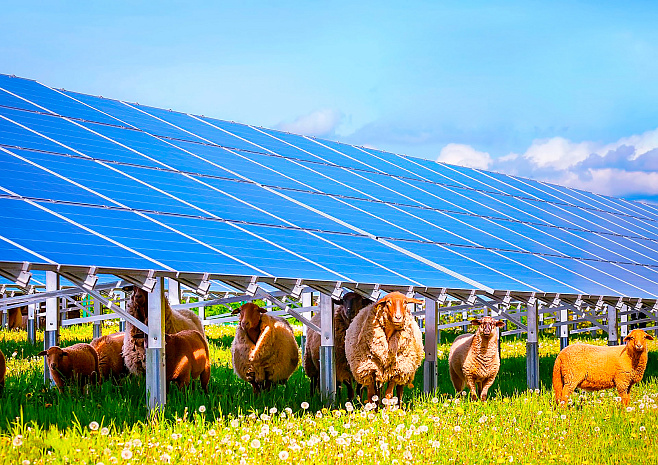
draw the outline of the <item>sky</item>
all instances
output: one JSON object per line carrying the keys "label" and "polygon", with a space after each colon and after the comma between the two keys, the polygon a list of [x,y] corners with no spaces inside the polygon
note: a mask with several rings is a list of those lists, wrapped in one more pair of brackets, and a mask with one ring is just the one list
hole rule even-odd
{"label": "sky", "polygon": [[368,146],[404,154],[529,177],[602,193],[658,203],[658,4],[652,1],[536,1],[456,2],[316,1],[238,2],[56,1],[40,2],[6,2],[0,17],[0,72],[33,79],[54,87]]}

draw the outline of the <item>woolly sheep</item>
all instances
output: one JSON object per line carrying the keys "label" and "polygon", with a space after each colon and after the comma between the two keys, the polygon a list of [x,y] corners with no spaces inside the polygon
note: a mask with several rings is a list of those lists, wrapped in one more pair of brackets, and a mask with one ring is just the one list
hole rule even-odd
{"label": "woolly sheep", "polygon": [[[126,320],[126,325],[122,352],[126,366],[131,374],[143,375],[146,369],[145,336],[143,332]],[[198,330],[205,338],[205,333],[200,319],[195,313],[189,310],[173,310],[165,299],[164,317],[165,321],[165,333],[170,334],[179,332],[183,330]],[[140,288],[135,286],[124,288],[127,290],[134,289],[126,311],[148,325],[148,293]]]}
{"label": "woolly sheep", "polygon": [[648,349],[646,341],[655,339],[641,329],[636,329],[624,338],[625,345],[617,346],[597,346],[581,343],[568,346],[559,353],[553,368],[553,386],[556,402],[565,407],[570,395],[577,387],[584,390],[593,391],[605,389],[616,388],[624,406],[628,405],[630,398],[629,394],[633,384],[641,382],[648,359]]}
{"label": "woolly sheep", "polygon": [[101,379],[105,380],[111,378],[117,379],[128,372],[124,362],[122,351],[124,340],[124,332],[118,332],[113,334],[102,336],[92,340],[90,344],[97,352],[99,363],[99,371]]}
{"label": "woolly sheep", "polygon": [[27,325],[27,317],[22,315],[27,312],[27,306],[22,307],[15,307],[8,310],[8,314],[7,323],[8,329],[26,329]]}
{"label": "woolly sheep", "polygon": [[475,333],[461,335],[456,338],[451,347],[449,354],[449,369],[451,380],[457,393],[461,392],[467,384],[470,389],[472,400],[480,399],[484,402],[487,398],[487,394],[499,371],[500,365],[500,359],[498,349],[499,332],[498,328],[504,326],[504,322],[495,320],[490,317],[484,317],[480,319],[474,319],[470,323],[478,326]]}
{"label": "woolly sheep", "polygon": [[231,347],[232,358],[234,370],[237,376],[251,384],[255,394],[259,394],[262,390],[269,390],[273,384],[284,384],[295,370],[299,362],[299,349],[294,337],[292,326],[284,319],[266,314],[266,310],[252,303],[246,303],[231,313],[240,315],[235,337]]}
{"label": "woolly sheep", "polygon": [[[354,398],[353,379],[345,353],[345,336],[347,329],[354,318],[364,307],[372,303],[372,301],[354,292],[348,292],[339,301],[333,300],[334,310],[334,316],[333,320],[336,379],[337,387],[340,388],[341,383],[345,384],[349,399]],[[311,380],[311,394],[319,389],[320,371],[319,365],[321,338],[319,333],[310,329],[307,333],[303,363],[304,370]],[[320,313],[316,313],[310,321],[319,326],[321,318]]]}
{"label": "woolly sheep", "polygon": [[401,402],[404,385],[411,385],[415,374],[424,356],[424,352],[421,332],[414,318],[406,307],[410,303],[421,303],[420,300],[410,298],[398,292],[393,292],[362,310],[356,316],[346,332],[345,343],[346,357],[355,380],[360,384],[367,386],[369,402],[377,394],[376,386],[389,382],[385,394],[388,399],[392,398],[393,390],[397,385],[397,396]]}
{"label": "woolly sheep", "polygon": [[84,386],[86,383],[97,379],[98,373],[98,356],[95,350],[90,344],[84,343],[80,343],[64,348],[57,346],[52,346],[46,351],[39,352],[38,356],[46,356],[46,360],[52,377],[61,392],[66,384],[70,381],[77,382],[80,387]]}
{"label": "woolly sheep", "polygon": [[206,339],[199,331],[193,330],[185,330],[177,333],[165,335],[166,373],[166,378],[168,383],[175,382],[179,389],[182,389],[190,384],[191,379],[195,379],[199,377],[203,390],[207,393],[207,388],[210,377],[210,357],[208,345]]}

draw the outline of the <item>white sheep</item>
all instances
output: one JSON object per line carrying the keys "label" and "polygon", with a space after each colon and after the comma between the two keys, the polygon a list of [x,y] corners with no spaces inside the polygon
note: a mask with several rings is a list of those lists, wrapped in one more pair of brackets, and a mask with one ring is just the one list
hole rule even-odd
{"label": "white sheep", "polygon": [[289,323],[282,318],[265,314],[266,310],[252,303],[246,303],[231,313],[240,315],[239,323],[231,349],[234,370],[238,377],[248,382],[252,385],[254,393],[258,394],[263,390],[269,390],[273,385],[285,383],[298,366],[299,360],[299,348],[295,340],[293,330]]}
{"label": "white sheep", "polygon": [[421,330],[406,306],[410,303],[421,303],[420,300],[409,298],[398,292],[393,292],[365,308],[356,316],[346,332],[345,345],[346,354],[352,374],[358,383],[367,386],[369,401],[375,401],[374,397],[377,393],[376,387],[388,383],[385,395],[386,399],[391,399],[394,387],[397,387],[397,396],[401,402],[404,385],[412,386],[414,376],[424,356]]}
{"label": "white sheep", "polygon": [[504,326],[504,322],[496,320],[490,317],[485,317],[472,320],[470,324],[479,325],[475,333],[461,335],[456,338],[451,347],[449,354],[449,369],[452,382],[457,393],[461,392],[467,384],[470,389],[472,400],[486,400],[489,389],[495,380],[500,368],[500,359],[498,349],[499,332],[498,328]]}

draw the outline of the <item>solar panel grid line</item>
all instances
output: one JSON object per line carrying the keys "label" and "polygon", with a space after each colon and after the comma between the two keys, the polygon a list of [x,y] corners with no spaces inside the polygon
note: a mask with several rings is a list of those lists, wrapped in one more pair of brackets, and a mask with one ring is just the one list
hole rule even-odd
{"label": "solar panel grid line", "polygon": [[56,262],[48,258],[43,255],[28,248],[0,234],[0,240],[2,240],[9,244],[33,255],[47,263],[52,264],[56,264]]}

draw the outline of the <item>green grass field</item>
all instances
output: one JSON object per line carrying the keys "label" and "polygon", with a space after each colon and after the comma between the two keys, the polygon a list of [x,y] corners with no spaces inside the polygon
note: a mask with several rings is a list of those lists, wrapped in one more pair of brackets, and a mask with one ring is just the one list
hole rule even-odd
{"label": "green grass field", "polygon": [[[369,411],[356,401],[352,407],[342,396],[334,409],[324,409],[318,396],[310,396],[308,380],[300,367],[287,384],[254,399],[251,388],[232,373],[229,350],[233,335],[233,327],[207,327],[213,367],[208,396],[197,385],[183,393],[172,387],[165,412],[151,419],[145,406],[144,379],[127,378],[118,386],[108,382],[83,394],[74,390],[63,395],[43,383],[43,358],[34,356],[41,350],[41,339],[35,347],[28,342],[24,332],[0,331],[0,347],[7,359],[8,370],[5,390],[0,399],[0,463],[83,463],[87,464],[142,463],[261,463],[265,462],[330,463],[341,461],[364,463],[576,463],[581,464],[656,463],[658,435],[658,343],[650,344],[650,361],[643,382],[632,390],[632,404],[627,410],[616,401],[614,391],[574,394],[574,405],[566,409],[555,409],[550,384],[552,364],[560,348],[555,337],[540,340],[541,392],[532,394],[525,389],[525,340],[503,340],[501,371],[486,403],[474,402],[455,394],[448,376],[447,357],[450,343],[439,346],[439,389],[435,397],[422,394],[422,367],[417,374],[414,390],[406,390],[403,409]],[[63,329],[60,341],[63,346],[91,340],[91,325]],[[455,333],[444,333],[442,338],[451,340]],[[104,334],[117,330],[111,326],[104,329]],[[594,343],[605,344],[604,339],[593,339]]]}

